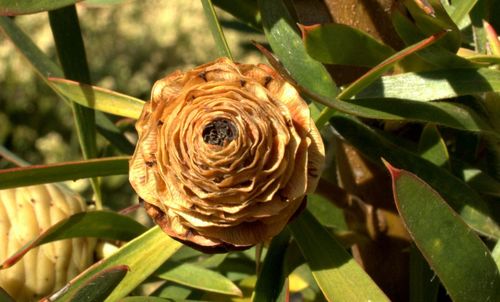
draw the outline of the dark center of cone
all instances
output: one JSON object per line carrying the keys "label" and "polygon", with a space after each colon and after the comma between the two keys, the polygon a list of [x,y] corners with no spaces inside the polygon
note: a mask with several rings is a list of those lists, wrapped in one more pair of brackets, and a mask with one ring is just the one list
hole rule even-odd
{"label": "dark center of cone", "polygon": [[210,144],[214,145],[223,146],[225,141],[231,142],[237,135],[237,129],[231,121],[224,119],[216,119],[211,122],[207,125],[205,127],[202,134],[204,142]]}

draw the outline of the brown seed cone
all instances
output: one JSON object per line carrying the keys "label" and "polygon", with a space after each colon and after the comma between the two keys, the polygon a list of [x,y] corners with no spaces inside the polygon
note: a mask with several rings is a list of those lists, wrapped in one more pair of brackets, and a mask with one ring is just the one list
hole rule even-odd
{"label": "brown seed cone", "polygon": [[225,57],[204,65],[185,73],[177,71],[156,82],[153,88],[151,101],[146,104],[136,126],[139,136],[136,150],[130,162],[130,182],[140,198],[145,201],[148,213],[167,234],[202,250],[218,252],[235,249],[243,249],[264,241],[278,234],[301,205],[306,194],[314,191],[323,167],[324,159],[324,147],[318,131],[310,117],[309,109],[296,90],[267,65],[251,65],[234,63]]}

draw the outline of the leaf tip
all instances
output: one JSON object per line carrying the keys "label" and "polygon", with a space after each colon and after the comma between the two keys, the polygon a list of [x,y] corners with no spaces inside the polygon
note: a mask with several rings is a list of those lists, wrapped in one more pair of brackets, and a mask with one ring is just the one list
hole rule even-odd
{"label": "leaf tip", "polygon": [[393,179],[397,179],[399,176],[401,172],[401,169],[396,168],[389,163],[388,161],[383,158],[381,158],[381,160],[391,175],[391,176]]}

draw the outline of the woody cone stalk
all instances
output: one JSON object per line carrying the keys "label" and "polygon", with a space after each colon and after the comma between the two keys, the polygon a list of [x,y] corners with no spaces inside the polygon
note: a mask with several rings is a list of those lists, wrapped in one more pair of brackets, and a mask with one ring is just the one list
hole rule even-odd
{"label": "woody cone stalk", "polygon": [[206,252],[223,252],[236,249],[244,249],[269,239],[280,232],[305,201],[305,195],[314,191],[324,165],[324,146],[318,131],[311,118],[308,107],[296,90],[267,65],[252,65],[235,63],[225,57],[195,68],[187,72],[177,71],[156,82],[153,88],[151,100],[145,106],[136,126],[139,136],[137,147],[130,163],[130,182],[140,198],[144,201],[147,212],[168,235],[191,246]]}

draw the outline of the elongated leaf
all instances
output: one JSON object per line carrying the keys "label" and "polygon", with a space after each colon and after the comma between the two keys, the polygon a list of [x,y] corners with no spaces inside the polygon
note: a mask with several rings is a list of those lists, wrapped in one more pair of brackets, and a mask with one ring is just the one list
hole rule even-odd
{"label": "elongated leaf", "polygon": [[[10,18],[0,16],[0,27],[2,30],[10,39],[21,53],[33,67],[40,77],[53,89],[57,92],[54,86],[46,79],[49,77],[63,77],[63,73],[61,69],[44,54],[31,40],[22,30],[18,28]],[[109,141],[123,152],[130,155],[134,149],[133,145],[122,135],[117,127],[101,112],[96,112],[97,131]],[[59,94],[62,99],[69,105],[71,101],[68,100],[63,96]]]}
{"label": "elongated leaf", "polygon": [[424,127],[419,142],[418,151],[421,157],[429,161],[438,166],[443,168],[450,169],[449,154],[445,143],[439,131],[436,126],[432,124],[429,124]]}
{"label": "elongated leaf", "polygon": [[[424,0],[426,1],[403,0],[404,4],[409,12],[412,21],[415,25],[421,35],[428,36],[444,30],[449,34],[436,44],[438,46],[448,50],[453,53],[455,53],[461,45],[461,35],[457,26],[450,17],[440,1],[442,0]],[[422,9],[416,2],[426,2],[432,9],[432,13]],[[410,44],[415,43],[415,41],[408,43]],[[404,41],[406,37],[402,37]]]}
{"label": "elongated leaf", "polygon": [[454,23],[459,24],[463,19],[465,17],[468,15],[477,2],[477,0],[454,0],[451,7],[452,9],[450,16]]}
{"label": "elongated leaf", "polygon": [[79,287],[101,271],[110,267],[118,265],[127,265],[130,270],[123,280],[106,299],[105,302],[116,301],[125,296],[129,293],[141,283],[180,248],[182,244],[172,239],[168,236],[157,226],[141,235],[120,248],[117,252],[93,265],[74,279],[72,281],[72,285],[67,289],[68,295],[78,291]]}
{"label": "elongated leaf", "polygon": [[318,94],[334,98],[337,94],[337,88],[331,77],[325,67],[320,63],[310,57],[307,53],[294,22],[282,0],[259,0],[258,3],[262,17],[262,21],[266,37],[274,52],[283,64],[290,72],[294,79],[301,85]]}
{"label": "elongated leaf", "polygon": [[445,199],[461,216],[467,224],[477,231],[488,236],[495,238],[500,238],[500,228],[491,218],[490,211],[487,205],[478,194],[462,181],[446,170],[440,168],[416,155],[397,146],[391,143],[386,139],[365,125],[349,117],[335,116],[329,121],[339,134],[374,163],[380,163],[380,159],[384,158],[388,161],[418,175],[439,192]]}
{"label": "elongated leaf", "polygon": [[499,240],[494,247],[491,254],[496,264],[498,269],[500,270],[500,240]]}
{"label": "elongated leaf", "polygon": [[414,73],[407,73],[390,76],[385,76],[375,81],[362,91],[356,95],[356,98],[397,98],[421,101],[429,101],[455,97],[465,95],[488,92],[500,92],[500,71],[486,68],[478,69],[464,69],[442,70]]}
{"label": "elongated leaf", "polygon": [[[375,119],[429,122],[453,128],[470,131],[487,133],[494,136],[500,135],[493,130],[490,124],[481,116],[471,109],[458,103],[444,102],[425,102],[383,98],[381,99],[360,99],[340,101],[326,99],[321,96],[314,95],[313,98],[339,111],[356,116]],[[318,120],[325,120],[333,115],[333,111],[323,111]],[[318,125],[323,122],[317,122]]]}
{"label": "elongated leaf", "polygon": [[141,114],[144,103],[145,102],[136,98],[109,90],[68,80],[56,78],[49,78],[49,80],[60,93],[69,99],[84,106],[116,115],[137,119]]}
{"label": "elongated leaf", "polygon": [[338,96],[339,99],[348,99],[355,95],[365,88],[395,65],[398,62],[408,56],[428,47],[437,41],[445,35],[445,32],[440,32],[440,33],[433,35],[418,42],[396,53],[379,64],[373,68],[354,82],[344,89]]}
{"label": "elongated leaf", "polygon": [[466,183],[476,190],[482,194],[491,195],[491,196],[500,197],[500,182],[480,169],[472,167],[464,163],[456,160],[452,162],[452,166],[454,169],[455,174],[460,176]]}
{"label": "elongated leaf", "polygon": [[481,240],[460,218],[446,203],[437,192],[415,175],[404,170],[396,169],[386,162],[386,165],[392,176],[394,198],[399,212],[406,227],[416,244],[436,273],[454,301],[492,301],[500,297],[500,275],[488,249]]}
{"label": "elongated leaf", "polygon": [[[76,6],[72,5],[49,12],[49,20],[60,62],[66,78],[89,84],[90,84],[90,74],[88,69],[85,50],[79,24]],[[97,148],[95,118],[95,114],[93,110],[72,102],[71,105],[77,133],[84,159],[97,158]],[[97,178],[91,178],[91,184],[96,197],[96,208],[102,209],[101,192],[99,182]]]}
{"label": "elongated leaf", "polygon": [[254,292],[252,296],[252,301],[258,302],[261,301],[278,301],[279,294],[285,293],[280,296],[287,296],[288,286],[286,279],[285,271],[284,267],[285,255],[290,239],[290,235],[288,231],[284,229],[278,236],[274,237],[268,250],[259,276],[258,277]]}
{"label": "elongated leaf", "polygon": [[260,13],[258,9],[257,0],[213,0],[212,3],[222,9],[231,14],[239,20],[244,23],[262,32],[262,27]]}
{"label": "elongated leaf", "polygon": [[168,265],[162,266],[157,273],[156,276],[162,279],[171,281],[190,287],[200,289],[206,291],[228,295],[242,296],[241,290],[231,281],[219,273],[213,271],[194,264],[188,263],[175,264],[177,263],[169,263]]}
{"label": "elongated leaf", "polygon": [[366,33],[346,25],[332,23],[328,24],[309,26],[302,26],[303,39],[308,54],[313,58],[323,63],[345,65],[372,67],[380,63],[395,53],[392,48],[376,40]]}
{"label": "elongated leaf", "polygon": [[15,264],[28,252],[32,249],[43,244],[64,239],[80,237],[93,237],[112,240],[128,241],[146,231],[146,227],[131,218],[113,212],[103,211],[95,211],[93,212],[83,212],[75,214],[57,223],[45,231],[36,238],[26,244],[19,250],[0,265],[0,269],[5,269]]}
{"label": "elongated leaf", "polygon": [[[437,67],[444,68],[477,68],[482,65],[474,64],[467,60],[458,56],[453,52],[445,48],[438,45],[433,45],[417,53],[417,55],[429,63]],[[400,12],[396,10],[391,15],[395,29],[398,34],[407,45],[412,44],[424,38],[425,36],[409,19]],[[451,48],[456,48],[452,46]]]}
{"label": "elongated leaf", "polygon": [[389,300],[373,281],[344,249],[323,227],[310,213],[306,210],[289,225],[291,231],[310,267],[314,277],[324,295],[328,301],[387,301]]}
{"label": "elongated leaf", "polygon": [[433,302],[437,300],[439,285],[439,278],[437,278],[427,262],[418,249],[413,244],[410,248],[410,273],[409,277],[410,281],[409,294],[409,302]]}
{"label": "elongated leaf", "polygon": [[211,0],[201,0],[201,1],[207,21],[213,37],[219,53],[219,56],[223,56],[233,59],[232,55],[217,17],[216,13]]}
{"label": "elongated leaf", "polygon": [[207,302],[209,301],[195,300],[191,300],[193,299],[186,300],[182,299],[182,300],[178,299],[162,298],[151,296],[131,296],[123,298],[119,301],[122,302]]}
{"label": "elongated leaf", "polygon": [[128,163],[129,157],[111,157],[107,158],[80,161],[68,162],[46,165],[38,165],[25,167],[0,170],[0,189],[31,185],[45,183],[57,182],[62,181],[93,177],[126,174],[128,173]]}
{"label": "elongated leaf", "polygon": [[0,0],[0,15],[7,16],[26,14],[29,14],[56,9],[76,3],[83,0]]}
{"label": "elongated leaf", "polygon": [[125,265],[117,265],[103,270],[97,273],[81,284],[77,290],[73,291],[66,291],[67,288],[71,287],[71,283],[47,299],[43,299],[42,302],[69,302],[73,301],[86,302],[99,302],[104,300],[123,279],[129,270],[129,268]]}

